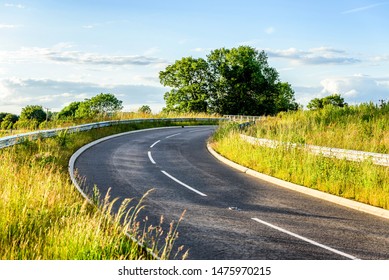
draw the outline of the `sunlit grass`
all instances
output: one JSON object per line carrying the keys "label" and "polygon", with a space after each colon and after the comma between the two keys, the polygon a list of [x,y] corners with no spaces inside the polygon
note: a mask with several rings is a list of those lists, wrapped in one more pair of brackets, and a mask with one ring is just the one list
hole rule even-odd
{"label": "sunlit grass", "polygon": [[389,153],[389,104],[379,106],[372,104],[362,104],[357,106],[351,106],[340,108],[330,106],[320,110],[312,111],[299,111],[295,112],[281,113],[274,117],[265,117],[254,126],[249,129],[247,133],[254,137],[272,139],[281,141],[347,149],[360,150],[370,152],[385,153]]}
{"label": "sunlit grass", "polygon": [[389,168],[387,167],[374,165],[371,161],[367,160],[363,162],[353,162],[325,157],[311,154],[301,149],[281,145],[276,148],[270,148],[249,144],[240,138],[237,130],[228,130],[221,128],[220,132],[215,135],[212,145],[215,150],[224,156],[240,164],[262,173],[308,187],[375,206],[387,209],[389,209]]}

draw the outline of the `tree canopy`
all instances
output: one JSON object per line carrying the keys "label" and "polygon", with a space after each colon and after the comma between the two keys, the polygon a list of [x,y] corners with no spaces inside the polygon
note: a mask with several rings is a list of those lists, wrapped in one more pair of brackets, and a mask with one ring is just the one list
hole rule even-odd
{"label": "tree canopy", "polygon": [[123,109],[122,102],[122,101],[117,99],[114,94],[108,93],[101,93],[91,98],[88,103],[92,112],[98,115],[105,115],[112,114],[119,111]]}
{"label": "tree canopy", "polygon": [[147,114],[151,114],[152,112],[152,111],[149,105],[142,105],[138,110],[139,113]]}
{"label": "tree canopy", "polygon": [[241,46],[237,48],[228,49],[224,48],[214,50],[207,56],[207,60],[200,58],[185,57],[171,65],[159,73],[159,77],[162,84],[172,88],[164,97],[167,111],[192,112],[211,112],[223,114],[234,114],[255,115],[274,114],[280,111],[297,109],[297,104],[294,100],[294,92],[289,84],[280,82],[278,72],[268,65],[266,53],[247,46]]}
{"label": "tree canopy", "polygon": [[5,116],[2,118],[1,119],[2,113],[0,113],[0,117],[1,129],[12,129],[14,125],[18,120],[19,119],[18,116],[10,113],[5,113]]}
{"label": "tree canopy", "polygon": [[44,111],[42,106],[36,105],[28,105],[22,109],[20,117],[20,120],[25,121],[30,120],[34,120],[38,122],[38,123],[42,122],[46,120],[46,112]]}
{"label": "tree canopy", "polygon": [[348,105],[348,104],[344,102],[344,98],[342,98],[340,94],[332,94],[334,95],[330,95],[323,98],[315,98],[310,101],[307,106],[308,109],[313,110],[324,108],[325,106],[330,105],[337,107],[343,107]]}
{"label": "tree canopy", "polygon": [[57,117],[58,119],[73,118],[76,116],[76,112],[80,106],[81,102],[77,101],[71,103],[70,104],[62,109],[57,115]]}
{"label": "tree canopy", "polygon": [[57,116],[59,119],[74,118],[92,118],[98,116],[103,116],[115,113],[123,108],[122,101],[117,99],[114,94],[108,93],[101,93],[89,99],[85,99],[84,101],[80,102],[73,102],[71,103],[60,111]]}
{"label": "tree canopy", "polygon": [[166,70],[160,72],[159,77],[162,84],[173,88],[170,92],[165,93],[164,97],[168,111],[189,112],[203,112],[207,111],[208,87],[208,64],[203,58],[196,59],[191,57],[187,57],[176,61],[173,65],[169,65]]}

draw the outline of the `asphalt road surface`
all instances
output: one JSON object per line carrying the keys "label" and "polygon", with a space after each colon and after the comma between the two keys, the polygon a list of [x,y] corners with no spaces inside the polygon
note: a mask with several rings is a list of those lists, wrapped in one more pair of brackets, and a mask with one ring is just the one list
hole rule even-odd
{"label": "asphalt road surface", "polygon": [[206,149],[206,141],[214,130],[214,126],[198,127],[172,128],[143,131],[107,140],[88,149],[77,159],[75,166],[81,176],[85,178],[85,186],[97,185],[103,194],[111,187],[111,197],[130,198],[139,198],[150,189],[154,189],[145,202],[147,207],[143,214],[149,218],[148,223],[156,223],[162,214],[167,224],[172,220],[177,221],[185,209],[185,217],[179,226],[180,237],[175,243],[189,249],[189,259],[271,260],[308,259],[318,260],[357,259],[389,259],[389,220],[366,214],[327,202],[271,184],[235,170],[216,160]]}

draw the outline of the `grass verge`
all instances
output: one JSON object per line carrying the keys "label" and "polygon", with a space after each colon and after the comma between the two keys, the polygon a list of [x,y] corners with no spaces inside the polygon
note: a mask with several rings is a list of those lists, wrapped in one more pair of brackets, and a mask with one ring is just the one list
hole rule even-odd
{"label": "grass verge", "polygon": [[265,117],[254,126],[250,127],[247,132],[250,135],[259,138],[263,138],[295,143],[365,151],[368,152],[385,153],[389,153],[389,103],[383,103],[380,105],[375,105],[371,103],[357,105],[344,107],[343,108],[328,106],[319,110],[290,112],[284,112],[272,117]]}
{"label": "grass verge", "polygon": [[235,162],[262,173],[287,181],[343,197],[386,209],[389,209],[389,168],[387,167],[374,165],[371,161],[367,160],[362,162],[353,162],[325,157],[311,154],[303,150],[281,145],[275,149],[252,145],[240,139],[238,132],[231,123],[219,128],[213,138],[211,145],[218,153]]}

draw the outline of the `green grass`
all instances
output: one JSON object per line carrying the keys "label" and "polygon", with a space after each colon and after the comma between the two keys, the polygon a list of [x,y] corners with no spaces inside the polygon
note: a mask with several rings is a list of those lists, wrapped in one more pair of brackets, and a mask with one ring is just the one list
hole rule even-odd
{"label": "green grass", "polygon": [[254,126],[250,128],[247,132],[251,136],[289,142],[314,145],[381,153],[389,153],[389,103],[384,103],[379,106],[372,104],[364,104],[340,108],[329,106],[321,110],[281,113],[274,117],[265,117]]}
{"label": "green grass", "polygon": [[[145,122],[136,124],[113,126],[75,134],[69,134],[63,133],[57,137],[26,142],[0,151],[0,259],[111,259],[155,259],[135,242],[131,241],[124,233],[128,232],[139,241],[148,245],[149,250],[162,259],[177,258],[186,258],[185,248],[173,249],[178,234],[177,229],[178,221],[173,221],[168,225],[151,225],[141,228],[137,217],[142,208],[142,204],[129,207],[130,200],[126,199],[118,214],[113,215],[111,210],[117,200],[106,195],[100,207],[88,204],[76,190],[70,181],[67,169],[69,158],[78,148],[96,139],[109,135],[137,129],[159,126],[176,125],[171,122],[149,123]],[[194,123],[183,123],[187,125]]]}
{"label": "green grass", "polygon": [[387,167],[374,165],[371,161],[357,162],[353,162],[325,157],[311,154],[301,149],[291,147],[286,145],[273,149],[250,144],[246,142],[239,137],[239,131],[233,128],[231,124],[226,127],[221,127],[218,132],[214,135],[212,145],[214,149],[222,155],[240,164],[262,173],[288,181],[325,192],[379,207],[389,209],[389,168]]}

